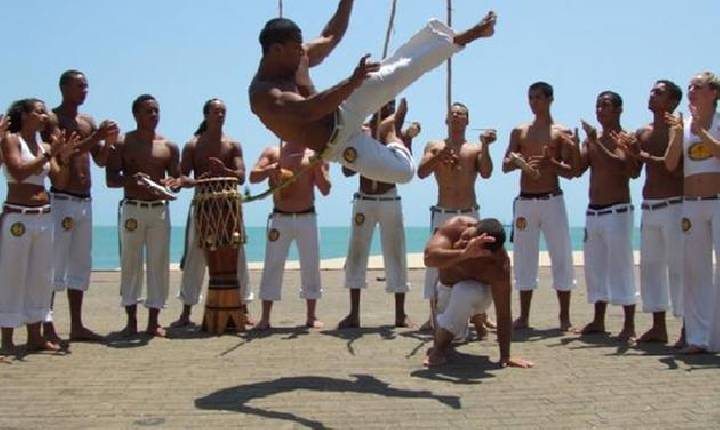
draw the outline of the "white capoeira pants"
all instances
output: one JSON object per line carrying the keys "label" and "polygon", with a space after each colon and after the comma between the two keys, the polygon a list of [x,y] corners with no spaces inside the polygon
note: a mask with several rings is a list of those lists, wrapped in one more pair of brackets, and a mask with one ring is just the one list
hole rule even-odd
{"label": "white capoeira pants", "polygon": [[684,232],[684,267],[683,312],[687,344],[708,348],[712,351],[720,351],[720,314],[718,287],[720,283],[720,272],[713,269],[713,248],[716,254],[720,256],[720,200],[691,201],[686,197],[683,203],[683,212],[681,224]]}
{"label": "white capoeira pants", "polygon": [[[452,286],[446,285],[439,281],[436,286],[437,299],[436,304],[436,314],[439,315],[443,313],[447,308],[450,302],[451,296],[453,290]],[[469,328],[466,322],[464,329],[459,331],[454,337],[453,342],[462,342],[466,340],[469,334]]]}
{"label": "white capoeira pants", "polygon": [[164,307],[168,296],[169,286],[169,256],[170,234],[170,216],[167,202],[161,201],[150,202],[131,200],[124,200],[121,204],[120,229],[121,259],[121,302],[123,306],[134,306],[143,301],[141,297],[143,279],[145,270],[147,270],[147,292],[144,304],[147,308],[160,309]]}
{"label": "white capoeira pants", "polygon": [[[53,218],[47,206],[48,212],[32,214],[12,213],[7,212],[2,215],[0,247],[0,328],[12,328],[44,321],[50,310],[52,294],[52,254]],[[11,205],[17,209],[22,210],[23,206]]]}
{"label": "white capoeira pants", "polygon": [[632,245],[633,205],[624,203],[613,205],[604,209],[596,210],[588,209],[586,213],[586,237],[584,249],[584,258],[588,303],[606,302],[615,305],[629,306],[635,304],[637,295],[634,279]]}
{"label": "white capoeira pants", "polygon": [[290,244],[295,241],[298,250],[301,274],[301,286],[299,295],[301,299],[312,300],[319,299],[322,295],[317,224],[315,212],[293,214],[277,213],[271,214],[268,222],[265,261],[260,283],[259,292],[260,299],[266,301],[277,301],[281,299],[281,290],[285,264]]}
{"label": "white capoeira pants", "polygon": [[[456,216],[466,216],[479,219],[480,215],[477,207],[462,209],[448,209],[438,206],[430,206],[431,218],[431,235],[448,220]],[[429,300],[435,298],[436,292],[436,286],[438,282],[438,273],[436,268],[431,267],[427,267],[425,272],[424,299]]]}
{"label": "white capoeira pants", "polygon": [[[197,246],[196,239],[194,216],[194,205],[190,205],[186,227],[184,262],[180,286],[177,297],[184,305],[191,306],[197,305],[202,299],[202,293],[207,265],[206,263],[205,250]],[[241,289],[241,293],[244,303],[252,301],[254,297],[250,284],[244,245],[240,244],[238,248],[237,261],[237,281]]]}
{"label": "white capoeira pants", "polygon": [[345,265],[345,287],[351,289],[362,289],[367,287],[366,276],[371,242],[376,223],[379,227],[386,277],[386,292],[391,293],[404,293],[408,291],[410,286],[407,279],[407,266],[404,229],[401,200],[397,194],[397,190],[394,188],[383,194],[371,195],[360,193],[355,193],[353,208],[352,229],[347,257]]}
{"label": "white capoeira pants", "polygon": [[683,249],[682,245],[683,237],[681,224],[682,212],[682,196],[665,199],[647,199],[642,203],[640,282],[643,311],[647,313],[668,312],[672,303],[673,316],[682,317],[683,271]]}
{"label": "white capoeira pants", "polygon": [[383,60],[379,71],[370,75],[339,108],[334,133],[323,156],[326,161],[336,161],[370,179],[393,183],[405,183],[410,181],[414,174],[415,166],[411,152],[400,143],[381,144],[362,130],[362,125],[366,118],[392,99],[421,76],[446,61],[455,53],[460,51],[462,47],[454,44],[454,31],[441,22],[433,19],[407,42],[389,57]]}
{"label": "white capoeira pants", "polygon": [[468,327],[468,319],[477,314],[482,314],[487,312],[492,303],[491,287],[487,285],[476,281],[467,280],[454,284],[452,288],[442,287],[450,290],[450,296],[447,305],[437,317],[437,326],[452,333],[457,340],[460,337],[465,337]]}
{"label": "white capoeira pants", "polygon": [[568,219],[563,196],[561,192],[538,196],[518,196],[514,202],[513,251],[513,270],[515,281],[515,288],[520,291],[531,291],[538,287],[539,239],[541,231],[545,239],[552,266],[553,282],[553,288],[558,291],[569,291],[575,288],[574,272]]}
{"label": "white capoeira pants", "polygon": [[88,290],[91,271],[92,217],[92,206],[91,197],[83,198],[61,193],[52,193],[52,211],[54,222],[53,249],[54,255],[54,291],[61,291],[67,289],[86,291]]}

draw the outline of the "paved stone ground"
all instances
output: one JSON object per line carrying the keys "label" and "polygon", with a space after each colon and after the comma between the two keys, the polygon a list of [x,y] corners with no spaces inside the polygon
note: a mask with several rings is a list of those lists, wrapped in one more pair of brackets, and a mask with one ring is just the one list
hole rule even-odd
{"label": "paved stone ground", "polygon": [[[452,364],[438,370],[425,370],[420,363],[431,339],[412,330],[391,327],[393,299],[375,279],[382,272],[369,272],[370,287],[363,297],[363,329],[339,332],[333,327],[347,311],[347,292],[341,288],[342,271],[323,271],[326,294],[318,309],[329,329],[313,332],[302,328],[304,305],[297,297],[298,272],[286,272],[285,300],[275,305],[273,322],[276,327],[269,335],[245,334],[210,337],[193,330],[171,332],[173,339],[138,338],[128,342],[111,336],[108,344],[72,344],[68,355],[33,354],[0,364],[0,428],[316,428],[587,428],[591,427],[704,428],[720,426],[720,357],[714,355],[678,356],[665,346],[624,347],[613,338],[564,336],[557,330],[555,294],[548,288],[548,269],[541,269],[543,287],[536,293],[532,323],[536,329],[516,334],[512,352],[536,362],[534,370],[498,369],[495,364],[498,352],[493,338],[460,346]],[[124,316],[118,304],[118,273],[96,273],[87,300],[86,322],[104,334],[122,328]],[[573,298],[572,319],[578,326],[590,318],[592,308],[585,301],[582,271],[578,269],[579,288]],[[424,317],[426,309],[417,286],[408,297],[408,310],[417,321]],[[66,298],[57,299],[57,318],[62,336],[67,336]],[[623,322],[620,308],[610,308],[608,327],[615,335]],[[163,323],[171,322],[179,312],[179,303],[173,299],[161,316]],[[637,319],[639,331],[649,326],[650,318],[640,313]],[[411,271],[412,284],[420,287],[423,271]],[[176,291],[180,274],[172,273],[172,292]],[[669,322],[673,335],[679,331],[678,321]],[[252,284],[257,287],[260,273],[252,272]],[[16,332],[16,342],[24,342],[23,330]],[[198,322],[202,313],[199,308],[193,318]]]}

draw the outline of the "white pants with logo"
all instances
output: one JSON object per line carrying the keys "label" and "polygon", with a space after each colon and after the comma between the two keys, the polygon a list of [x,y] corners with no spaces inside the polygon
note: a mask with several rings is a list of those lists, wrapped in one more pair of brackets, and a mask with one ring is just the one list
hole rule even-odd
{"label": "white pants with logo", "polygon": [[[448,220],[457,216],[466,216],[479,219],[480,215],[478,210],[475,208],[457,210],[447,209],[437,206],[433,206],[430,208],[431,214],[431,235]],[[436,268],[431,267],[427,267],[425,273],[424,296],[425,299],[429,300],[434,298],[436,293],[436,286],[438,282],[438,273]]]}
{"label": "white pants with logo", "polygon": [[[199,303],[202,299],[202,293],[207,265],[205,255],[205,250],[197,246],[195,236],[194,205],[190,205],[186,229],[185,252],[183,269],[178,297],[184,305],[193,306]],[[250,284],[244,245],[241,244],[238,248],[237,261],[237,281],[241,289],[241,294],[245,303],[252,301],[254,297]]]}
{"label": "white pants with logo", "polygon": [[170,219],[169,208],[167,204],[151,207],[137,206],[123,202],[121,210],[120,224],[121,256],[121,302],[123,306],[129,306],[136,305],[143,301],[141,296],[144,273],[147,269],[147,292],[144,304],[147,308],[159,309],[163,308],[167,300],[169,288],[169,257],[170,235]]}
{"label": "white pants with logo", "polygon": [[[408,291],[410,286],[407,279],[407,264],[405,246],[405,234],[403,222],[402,207],[400,200],[378,200],[382,198],[393,199],[397,198],[397,191],[394,187],[386,193],[377,195],[365,195],[360,193],[355,197],[353,208],[352,229],[347,257],[345,265],[345,286],[350,289],[362,289],[367,287],[366,276],[371,241],[376,224],[379,225],[386,279],[386,292],[391,293],[404,293]],[[363,197],[377,200],[363,200]]]}
{"label": "white pants with logo", "polygon": [[[643,311],[647,313],[664,312],[669,311],[671,302],[674,317],[682,317],[683,271],[683,249],[682,245],[683,236],[681,224],[682,212],[682,204],[673,204],[656,209],[643,209],[641,225],[641,243],[640,282]],[[667,199],[656,200],[648,199],[643,202],[643,206],[649,206],[667,203]]]}
{"label": "white pants with logo", "polygon": [[[324,158],[328,161],[338,161],[347,167],[370,179],[392,183],[405,183],[410,181],[414,175],[415,165],[410,151],[401,144],[394,143],[386,145],[381,144],[362,130],[362,125],[366,118],[396,96],[421,76],[443,63],[463,47],[453,44],[454,31],[438,20],[433,19],[422,29],[390,56],[383,60],[379,71],[370,75],[339,108],[338,128],[336,137],[329,142]],[[355,157],[345,157],[348,148],[354,148]]]}
{"label": "white pants with logo", "polygon": [[61,291],[67,289],[87,291],[90,279],[92,260],[91,256],[92,234],[92,203],[89,198],[83,199],[59,193],[55,193],[52,200],[52,211],[54,222],[53,248],[54,252],[54,291]]}
{"label": "white pants with logo", "polygon": [[52,252],[53,218],[50,212],[41,214],[4,213],[0,225],[1,230],[0,249],[0,328],[13,328],[26,324],[30,324],[44,321],[50,310],[52,294]]}
{"label": "white pants with logo", "polygon": [[552,266],[553,282],[553,288],[558,291],[569,291],[575,288],[574,270],[568,220],[563,195],[557,195],[541,199],[516,197],[514,204],[513,251],[513,270],[515,281],[515,288],[520,291],[535,290],[538,286],[539,237],[541,231],[545,239]]}
{"label": "white pants with logo", "polygon": [[492,303],[492,296],[490,286],[476,281],[467,280],[457,283],[451,288],[450,297],[445,308],[437,317],[437,326],[451,332],[457,338],[466,334],[468,326],[468,319],[477,314],[482,314],[487,312]]}
{"label": "white pants with logo", "polygon": [[[633,212],[630,204],[618,204],[599,211],[612,210],[609,214],[592,216],[586,215],[586,239],[584,249],[585,276],[589,303],[593,304],[600,301],[623,306],[636,304],[637,294],[634,280],[632,244]],[[627,211],[618,213],[618,209]]]}
{"label": "white pants with logo", "polygon": [[285,264],[290,244],[295,240],[298,251],[301,273],[301,286],[299,295],[301,299],[312,300],[321,298],[322,292],[319,258],[318,237],[316,215],[313,213],[293,215],[273,213],[270,217],[268,224],[268,239],[266,244],[265,261],[260,283],[259,296],[261,300],[272,301],[277,301],[281,299],[281,290]]}
{"label": "white pants with logo", "polygon": [[686,340],[688,344],[708,348],[713,351],[720,351],[720,297],[718,286],[720,282],[720,272],[713,269],[713,250],[720,256],[720,203],[717,199],[708,201],[683,201],[683,222],[688,228],[684,235],[684,268],[683,311]]}

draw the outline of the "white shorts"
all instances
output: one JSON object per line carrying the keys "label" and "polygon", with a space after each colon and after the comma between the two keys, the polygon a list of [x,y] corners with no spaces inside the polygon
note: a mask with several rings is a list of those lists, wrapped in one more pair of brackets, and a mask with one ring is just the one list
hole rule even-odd
{"label": "white shorts", "polygon": [[122,306],[133,306],[143,301],[141,296],[144,271],[147,270],[147,294],[143,304],[148,308],[159,309],[164,307],[168,296],[169,284],[169,255],[170,233],[170,217],[168,203],[163,201],[149,202],[143,202],[132,200],[124,200],[121,204],[121,212],[119,229],[120,233],[121,255],[121,290]]}
{"label": "white shorts", "polygon": [[[437,297],[436,308],[436,315],[442,314],[447,308],[450,302],[451,295],[453,290],[452,286],[448,286],[440,282],[438,282],[436,286]],[[469,331],[467,322],[466,322],[464,331],[462,331],[454,336],[453,342],[462,342],[466,340],[469,335]]]}
{"label": "white shorts", "polygon": [[[185,252],[183,258],[181,282],[177,297],[182,301],[184,305],[193,306],[199,303],[202,299],[202,293],[207,265],[205,255],[205,250],[197,246],[195,235],[194,205],[190,205],[188,212],[188,220],[186,225],[185,246]],[[250,284],[244,245],[241,244],[237,250],[237,280],[240,287],[244,303],[252,301],[254,297]]]}
{"label": "white shorts", "polygon": [[515,281],[515,288],[520,291],[528,291],[536,289],[538,284],[539,237],[541,231],[545,239],[552,265],[553,283],[553,288],[558,291],[568,291],[574,289],[576,284],[572,259],[572,252],[567,215],[562,192],[533,197],[519,195],[514,202],[513,239],[513,270]]}
{"label": "white shorts", "polygon": [[626,306],[636,304],[637,294],[634,278],[634,262],[632,250],[633,205],[624,203],[611,206],[605,209],[597,210],[588,209],[586,213],[586,237],[584,251],[585,274],[589,303],[607,302],[613,305],[621,305]]}
{"label": "white shorts", "polygon": [[317,229],[316,214],[313,212],[294,215],[275,213],[271,214],[268,222],[265,261],[259,288],[259,296],[261,300],[270,301],[277,301],[281,299],[281,290],[285,264],[290,244],[295,240],[299,255],[301,274],[301,286],[299,295],[301,299],[312,300],[319,299],[322,294],[321,280],[319,266],[318,234]]}
{"label": "white shorts", "polygon": [[[430,206],[431,218],[431,235],[448,220],[457,216],[466,216],[479,219],[480,215],[477,207],[456,210],[454,209],[448,209],[438,206]],[[435,298],[436,289],[436,285],[438,281],[438,274],[436,268],[428,267],[425,272],[424,298],[428,300]]]}
{"label": "white shorts", "polygon": [[91,271],[92,217],[92,203],[90,197],[84,198],[57,192],[52,194],[52,212],[54,221],[53,254],[54,291],[59,291],[67,289],[83,291],[88,291]]}
{"label": "white shorts", "polygon": [[717,305],[720,272],[713,269],[713,248],[716,254],[720,255],[720,200],[690,201],[686,199],[683,203],[683,217],[681,221],[681,225],[684,232],[684,265],[683,312],[686,340],[688,344],[709,348],[715,351],[720,350],[720,309]]}
{"label": "white shorts", "polygon": [[452,333],[456,338],[467,333],[468,321],[474,315],[486,313],[492,303],[492,295],[490,286],[476,281],[468,281],[457,282],[451,289],[450,298],[446,308],[437,317],[438,328],[442,328]]}
{"label": "white shorts", "polygon": [[367,288],[366,274],[370,249],[370,244],[377,223],[379,226],[386,277],[386,292],[391,293],[404,293],[409,291],[410,285],[407,279],[407,266],[404,229],[401,200],[397,194],[397,190],[394,188],[383,194],[371,195],[356,193],[354,197],[352,225],[352,229],[347,257],[345,265],[345,282],[346,288],[353,289]]}
{"label": "white shorts", "polygon": [[370,179],[392,183],[407,183],[413,178],[415,166],[411,152],[400,143],[383,145],[362,130],[362,125],[367,117],[375,112],[423,75],[443,63],[455,53],[460,51],[462,47],[454,44],[454,31],[438,20],[433,19],[422,29],[390,56],[383,60],[379,71],[370,75],[339,108],[336,120],[336,130],[323,156],[326,161],[336,161]]}
{"label": "white shorts", "polygon": [[[6,213],[2,214],[0,248],[0,328],[14,328],[26,324],[30,324],[44,321],[49,313],[52,299],[52,252],[53,218],[47,205],[48,212],[36,214]],[[23,206],[12,205],[13,208],[21,209]]]}
{"label": "white shorts", "polygon": [[682,244],[683,237],[681,224],[682,212],[682,197],[674,197],[667,199],[649,199],[644,201],[642,205],[640,282],[643,311],[647,313],[664,312],[669,311],[671,302],[674,316],[682,318],[682,301],[683,287],[682,272],[683,250]]}

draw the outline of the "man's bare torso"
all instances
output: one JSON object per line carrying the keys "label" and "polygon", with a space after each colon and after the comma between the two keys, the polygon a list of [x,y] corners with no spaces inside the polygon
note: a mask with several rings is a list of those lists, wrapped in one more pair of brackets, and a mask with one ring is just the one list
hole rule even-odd
{"label": "man's bare torso", "polygon": [[616,144],[608,137],[598,136],[596,143],[588,145],[587,154],[590,167],[590,182],[589,201],[591,205],[609,205],[619,203],[630,203],[629,182],[630,176],[623,163],[609,157],[602,149],[595,145],[602,145],[610,152],[616,152]]}
{"label": "man's bare torso", "polygon": [[[544,151],[551,151],[553,158],[561,159],[559,151],[554,143],[559,139],[558,134],[562,132],[565,128],[558,124],[552,124],[542,125],[532,123],[520,125],[517,129],[520,133],[519,152],[527,162],[532,156],[542,156]],[[559,183],[557,173],[549,167],[543,167],[539,169],[540,171],[540,178],[534,179],[525,172],[521,172],[521,193],[535,194],[548,193],[559,190]]]}
{"label": "man's bare torso", "polygon": [[282,92],[299,100],[304,99],[298,92],[296,83],[290,80],[280,81],[262,81],[256,76],[251,83],[249,89],[251,109],[265,126],[283,141],[295,143],[319,152],[323,149],[331,137],[334,125],[334,117],[330,115],[314,122],[301,124],[291,121],[285,116],[278,114],[274,107],[276,100],[272,93]]}
{"label": "man's bare torso", "polygon": [[[66,191],[75,194],[83,195],[90,194],[91,188],[91,171],[90,160],[91,154],[95,152],[98,148],[92,148],[91,150],[78,153],[71,156],[69,162],[69,176],[67,184],[61,191]],[[67,117],[58,108],[53,109],[54,117],[53,119],[59,129],[64,132],[74,132],[79,135],[81,141],[90,137],[95,129],[94,122],[91,116],[83,114],[79,114],[74,118]]]}
{"label": "man's bare torso", "polygon": [[[646,178],[643,190],[643,198],[648,199],[662,199],[672,197],[681,196],[683,192],[683,178],[682,171],[674,172],[669,172],[663,163],[646,162],[645,166]],[[667,149],[669,130],[666,126],[661,129],[654,128],[653,124],[649,124],[645,127],[637,131],[637,135],[640,143],[641,149],[650,155],[660,157],[664,156]]]}
{"label": "man's bare torso", "polygon": [[[275,209],[288,212],[298,212],[306,210],[312,207],[314,203],[314,169],[310,168],[295,179],[290,185],[275,193],[273,197]],[[310,166],[310,157],[315,153],[298,145],[285,143],[281,154],[280,148],[275,148],[267,154],[269,163],[279,162],[280,167],[284,170],[293,172],[296,175]],[[270,186],[276,185],[270,178]]]}
{"label": "man's bare torso", "polygon": [[[457,164],[440,163],[434,171],[434,175],[438,189],[438,196],[437,205],[447,209],[468,209],[476,206],[476,196],[474,187],[477,176],[477,162],[483,147],[477,143],[470,143],[466,142],[456,147]],[[447,146],[451,144],[446,140],[433,142],[430,145],[429,151],[434,155],[441,151]]]}
{"label": "man's bare torso", "polygon": [[[194,177],[197,178],[210,171],[210,158],[216,158],[222,161],[226,168],[234,170],[236,167],[234,163],[236,157],[241,155],[238,152],[239,143],[230,137],[224,136],[219,140],[210,140],[202,135],[193,139],[186,144],[192,152],[191,163],[189,167],[193,172]],[[182,172],[185,174],[190,172]],[[187,167],[183,166],[184,170]]]}
{"label": "man's bare torso", "polygon": [[[130,177],[137,173],[142,173],[146,174],[154,181],[158,182],[165,178],[165,174],[169,167],[172,157],[171,143],[161,136],[157,134],[153,142],[141,141],[134,131],[126,134],[122,144],[116,145],[117,150],[121,151],[122,169],[124,176]],[[130,184],[125,186],[124,193],[126,198],[147,201],[156,200],[158,197],[146,189]]]}

